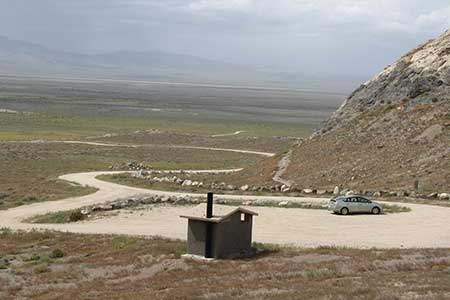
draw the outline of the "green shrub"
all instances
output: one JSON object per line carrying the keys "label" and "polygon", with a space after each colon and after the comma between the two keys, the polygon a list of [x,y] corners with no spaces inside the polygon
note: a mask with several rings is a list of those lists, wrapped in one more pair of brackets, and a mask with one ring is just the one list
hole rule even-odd
{"label": "green shrub", "polygon": [[50,263],[51,261],[51,259],[49,255],[42,255],[39,260],[39,263]]}
{"label": "green shrub", "polygon": [[82,211],[77,210],[77,211],[72,212],[69,217],[69,221],[72,222],[77,222],[83,220],[83,216],[81,212]]}
{"label": "green shrub", "polygon": [[40,260],[40,256],[36,254],[34,254],[29,257],[24,259],[24,261],[36,261]]}
{"label": "green shrub", "polygon": [[8,268],[9,264],[9,262],[5,259],[0,259],[0,270],[3,270]]}
{"label": "green shrub", "polygon": [[59,249],[56,249],[51,252],[50,257],[51,258],[55,259],[64,257],[64,255],[65,255],[63,251]]}
{"label": "green shrub", "polygon": [[49,268],[47,263],[43,263],[38,265],[34,268],[34,273],[35,273],[39,274],[44,273],[49,271]]}

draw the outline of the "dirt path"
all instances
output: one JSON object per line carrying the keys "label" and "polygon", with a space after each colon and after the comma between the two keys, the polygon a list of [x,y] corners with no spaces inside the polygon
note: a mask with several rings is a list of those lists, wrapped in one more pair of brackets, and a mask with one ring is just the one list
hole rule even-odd
{"label": "dirt path", "polygon": [[[323,210],[315,210],[257,207],[251,208],[261,214],[255,220],[254,239],[260,242],[290,244],[306,247],[324,245],[359,247],[406,248],[419,247],[450,247],[450,232],[449,227],[450,209],[443,207],[397,203],[400,205],[409,207],[413,210],[409,213],[391,214],[376,216],[369,215],[343,216],[333,215]],[[23,206],[0,212],[0,227],[8,227],[14,229],[26,229],[39,228],[84,233],[127,234],[134,235],[158,235],[166,237],[186,239],[186,220],[179,218],[179,214],[187,214],[194,208],[190,207],[160,207],[131,214],[123,213],[111,218],[72,224],[24,224],[22,220],[37,214],[73,209],[88,205],[108,202],[116,199],[141,195],[184,195],[199,196],[199,194],[158,191],[129,187],[99,180],[95,177],[102,174],[113,174],[121,172],[93,172],[63,175],[61,179],[96,188],[100,191],[90,195],[57,201],[39,203]],[[216,195],[216,199],[245,200],[282,200],[316,202],[323,202],[322,198],[304,198],[268,196]]]}
{"label": "dirt path", "polygon": [[245,132],[246,131],[237,131],[233,133],[221,134],[212,135],[211,137],[215,138],[218,137],[222,137],[235,136]]}
{"label": "dirt path", "polygon": [[272,179],[274,181],[285,185],[289,187],[293,184],[291,181],[282,178],[282,177],[286,171],[290,164],[291,160],[291,155],[293,150],[291,150],[283,156],[278,163],[278,168]]}
{"label": "dirt path", "polygon": [[126,147],[130,148],[147,147],[165,147],[169,148],[190,149],[202,150],[215,151],[230,152],[246,154],[250,154],[268,157],[272,157],[275,156],[275,153],[248,150],[234,149],[225,148],[203,147],[196,146],[174,145],[168,145],[146,144],[132,144],[110,143],[93,142],[85,141],[49,141],[38,140],[34,141],[14,141],[8,143],[52,143],[75,144],[79,144],[95,146],[110,147]]}

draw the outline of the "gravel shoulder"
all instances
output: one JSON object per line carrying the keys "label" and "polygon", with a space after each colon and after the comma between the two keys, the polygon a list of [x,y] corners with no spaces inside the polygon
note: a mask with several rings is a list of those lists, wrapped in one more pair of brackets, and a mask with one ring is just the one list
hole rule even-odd
{"label": "gravel shoulder", "polygon": [[[365,248],[373,247],[386,248],[429,248],[450,247],[450,231],[446,230],[450,216],[450,208],[425,205],[398,203],[398,205],[409,207],[413,210],[408,213],[382,215],[378,216],[366,215],[359,215],[343,217],[320,210],[256,207],[250,208],[261,214],[255,219],[254,240],[259,242],[285,244],[307,247],[313,247],[323,245]],[[129,187],[96,179],[97,176],[104,174],[116,174],[122,172],[91,172],[63,175],[60,179],[97,188],[98,192],[85,196],[23,206],[0,212],[0,227],[8,227],[14,229],[48,229],[81,233],[122,234],[152,236],[157,235],[170,238],[186,238],[186,222],[178,216],[191,212],[194,207],[163,207],[133,214],[120,214],[114,217],[87,222],[67,224],[26,224],[21,221],[37,214],[74,209],[89,205],[104,203],[117,199],[142,195],[189,195],[195,197],[204,195],[151,190]],[[310,202],[323,201],[323,198],[307,198],[271,196],[216,195],[216,199],[241,200],[306,201]]]}

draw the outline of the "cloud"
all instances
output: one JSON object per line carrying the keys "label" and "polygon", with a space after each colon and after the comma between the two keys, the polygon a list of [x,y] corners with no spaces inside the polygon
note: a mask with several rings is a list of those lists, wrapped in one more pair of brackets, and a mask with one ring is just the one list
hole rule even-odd
{"label": "cloud", "polygon": [[245,10],[251,7],[255,3],[251,0],[200,0],[198,1],[194,1],[188,4],[187,6],[190,10],[195,11],[234,11]]}
{"label": "cloud", "polygon": [[[436,1],[398,0],[318,0],[312,1],[308,0],[261,0],[257,1],[247,0],[195,0],[190,2],[185,6],[194,14],[199,13],[199,16],[212,16],[220,14],[220,20],[225,23],[234,21],[236,14],[244,14],[249,22],[256,25],[273,24],[276,19],[278,24],[299,28],[299,24],[305,27],[313,27],[317,28],[352,24],[380,31],[398,32],[440,29],[444,26],[448,26],[450,14],[450,4],[446,1]],[[361,29],[359,26],[356,30]]]}
{"label": "cloud", "polygon": [[15,38],[41,43],[53,48],[85,52],[101,52],[119,50],[137,50],[156,49],[195,55],[237,63],[283,69],[308,70],[329,70],[366,73],[371,73],[380,69],[414,46],[441,33],[450,26],[450,4],[448,0],[252,0],[81,0],[74,1],[46,0],[33,1],[24,0],[0,0],[0,33]]}

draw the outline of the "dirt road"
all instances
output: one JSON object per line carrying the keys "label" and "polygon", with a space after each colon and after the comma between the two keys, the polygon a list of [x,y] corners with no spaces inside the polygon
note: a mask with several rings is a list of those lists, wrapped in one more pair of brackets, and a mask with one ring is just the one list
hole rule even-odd
{"label": "dirt road", "polygon": [[232,152],[237,153],[257,155],[267,157],[271,157],[275,156],[275,153],[257,151],[236,149],[223,148],[205,147],[196,146],[178,145],[169,145],[147,144],[133,144],[111,143],[94,142],[84,141],[69,141],[71,140],[61,141],[57,140],[51,141],[38,140],[34,141],[11,141],[8,143],[53,143],[74,144],[78,144],[94,146],[109,147],[125,147],[129,148],[148,147],[163,147],[172,148],[185,149],[206,150],[211,151]]}
{"label": "dirt road", "polygon": [[[411,207],[412,211],[408,213],[391,214],[375,216],[369,215],[341,216],[333,215],[323,210],[315,210],[257,207],[251,208],[261,215],[255,218],[254,240],[261,242],[298,245],[307,247],[323,245],[338,246],[396,248],[450,247],[450,209],[442,207],[401,203],[400,205]],[[72,224],[24,224],[22,220],[37,214],[73,209],[87,205],[111,201],[116,199],[146,194],[171,195],[184,195],[188,194],[140,189],[97,180],[96,176],[103,174],[112,174],[120,172],[92,172],[63,175],[61,179],[98,188],[98,192],[86,196],[23,206],[0,212],[0,227],[19,229],[41,228],[83,233],[110,233],[151,236],[156,235],[172,238],[186,238],[186,220],[181,219],[178,215],[190,213],[193,207],[161,207],[129,214],[123,213],[111,218]],[[281,200],[319,202],[324,200],[319,198],[305,198],[262,196],[216,195],[217,199],[248,200]]]}

